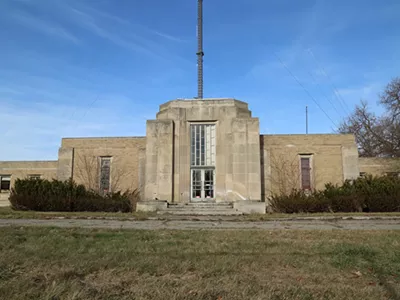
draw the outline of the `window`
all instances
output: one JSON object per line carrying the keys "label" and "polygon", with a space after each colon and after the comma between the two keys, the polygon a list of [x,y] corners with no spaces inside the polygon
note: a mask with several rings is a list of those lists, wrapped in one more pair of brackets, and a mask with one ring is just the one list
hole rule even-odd
{"label": "window", "polygon": [[33,175],[28,175],[29,179],[36,180],[41,179],[41,175],[35,174],[31,174]]}
{"label": "window", "polygon": [[11,181],[11,175],[0,175],[0,191],[10,191]]}
{"label": "window", "polygon": [[192,201],[199,201],[212,200],[215,196],[214,192],[215,186],[215,161],[216,147],[215,124],[206,124],[191,124],[190,132],[191,142],[191,187]]}
{"label": "window", "polygon": [[111,157],[101,157],[100,160],[100,193],[105,194],[109,193],[110,191],[110,181]]}
{"label": "window", "polygon": [[301,188],[304,190],[309,190],[312,188],[311,179],[311,156],[301,156],[300,158],[301,184]]}
{"label": "window", "polygon": [[191,124],[191,166],[215,166],[215,124]]}

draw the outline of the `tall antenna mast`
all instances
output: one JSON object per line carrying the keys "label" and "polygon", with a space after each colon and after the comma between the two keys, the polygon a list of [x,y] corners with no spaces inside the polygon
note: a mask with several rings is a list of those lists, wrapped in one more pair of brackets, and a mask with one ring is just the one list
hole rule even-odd
{"label": "tall antenna mast", "polygon": [[198,20],[197,31],[198,45],[198,49],[197,56],[198,60],[197,64],[198,68],[198,99],[203,99],[203,58],[204,54],[203,49],[203,0],[198,0]]}

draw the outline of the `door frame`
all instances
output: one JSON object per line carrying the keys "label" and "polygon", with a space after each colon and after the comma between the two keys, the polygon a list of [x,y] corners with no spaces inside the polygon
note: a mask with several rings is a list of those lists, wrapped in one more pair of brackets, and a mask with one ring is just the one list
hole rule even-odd
{"label": "door frame", "polygon": [[[193,202],[210,202],[215,201],[215,190],[216,184],[215,167],[192,167],[190,170],[190,201]],[[205,195],[205,172],[207,171],[212,171],[213,177],[213,185],[212,183],[213,197],[208,199]],[[195,197],[193,197],[193,173],[196,171],[200,171],[201,191],[201,195],[199,198]]]}

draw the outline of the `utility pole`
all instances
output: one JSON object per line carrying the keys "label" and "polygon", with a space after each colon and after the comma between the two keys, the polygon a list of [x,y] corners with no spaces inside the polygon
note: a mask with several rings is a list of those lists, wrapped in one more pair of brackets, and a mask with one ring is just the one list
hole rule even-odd
{"label": "utility pole", "polygon": [[308,134],[308,106],[306,106],[306,134]]}
{"label": "utility pole", "polygon": [[197,30],[198,46],[198,50],[196,54],[197,55],[198,77],[198,94],[197,98],[199,99],[203,99],[203,58],[204,54],[203,49],[203,0],[198,0],[198,21]]}

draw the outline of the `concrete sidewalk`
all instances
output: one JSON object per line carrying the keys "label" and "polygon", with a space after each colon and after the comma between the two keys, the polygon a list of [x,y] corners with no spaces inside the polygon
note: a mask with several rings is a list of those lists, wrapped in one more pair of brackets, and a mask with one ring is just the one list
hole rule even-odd
{"label": "concrete sidewalk", "polygon": [[400,230],[400,218],[393,219],[391,216],[387,218],[373,219],[320,219],[313,218],[313,219],[306,218],[295,220],[279,219],[264,221],[247,221],[235,222],[224,220],[155,220],[135,221],[83,219],[51,219],[47,220],[33,219],[0,219],[0,227],[19,226],[50,226],[68,228],[93,228],[116,229],[158,230],[162,229],[185,230],[235,230],[239,229],[244,230],[254,229],[265,230],[280,230],[287,229],[310,230]]}

